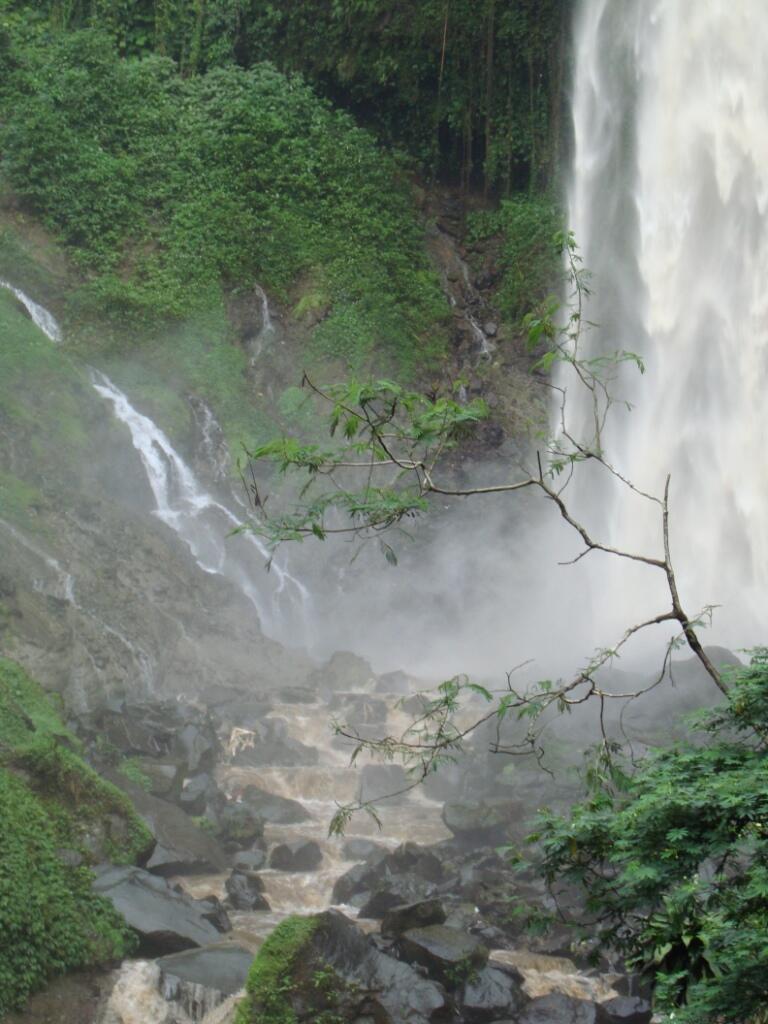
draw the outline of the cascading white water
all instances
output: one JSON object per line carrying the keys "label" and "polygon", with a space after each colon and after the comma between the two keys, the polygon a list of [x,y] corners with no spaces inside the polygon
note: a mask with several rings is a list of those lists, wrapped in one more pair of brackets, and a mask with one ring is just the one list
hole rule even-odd
{"label": "cascading white water", "polygon": [[[263,629],[270,636],[294,644],[307,640],[303,634],[310,597],[305,586],[273,559],[269,577],[263,569],[270,552],[256,535],[246,531],[235,537],[227,537],[243,525],[242,521],[206,490],[160,428],[133,407],[127,397],[100,371],[90,370],[93,388],[111,404],[118,419],[128,427],[133,445],[140,457],[156,504],[155,514],[184,540],[200,567],[206,572],[224,575],[238,585],[256,608]],[[13,285],[0,279],[0,286],[12,292],[27,310],[34,323],[55,343],[62,342],[62,332],[53,315]],[[273,331],[266,298],[262,291],[265,317],[261,332]],[[139,651],[142,676],[146,681],[150,670],[145,652]],[[103,624],[106,629],[128,646],[130,641],[111,627]],[[74,602],[74,582],[69,576],[67,600]]]}
{"label": "cascading white water", "polygon": [[128,427],[133,445],[140,455],[156,504],[155,514],[185,541],[200,567],[206,572],[222,574],[235,581],[257,609],[262,626],[269,635],[280,638],[292,629],[294,642],[296,625],[289,613],[298,611],[310,599],[306,587],[273,561],[271,572],[276,584],[267,598],[264,565],[269,556],[268,549],[256,535],[247,531],[228,539],[228,533],[241,527],[242,523],[228,508],[208,493],[159,427],[133,407],[126,396],[103,373],[93,370],[91,374],[94,389],[112,404],[116,417]]}
{"label": "cascading white water", "polygon": [[[698,0],[695,4],[669,0],[582,0],[575,22],[574,159],[569,192],[569,221],[593,279],[588,316],[601,325],[589,343],[606,351],[624,348],[641,353],[649,370],[644,378],[627,371],[615,388],[635,405],[634,412],[614,418],[606,439],[611,459],[640,487],[661,494],[667,472],[671,474],[672,555],[688,614],[707,604],[719,604],[711,639],[739,646],[764,641],[768,609],[768,467],[763,446],[768,433],[768,213],[768,25],[762,0]],[[591,509],[607,508],[611,539],[656,553],[660,545],[659,517],[641,501],[618,499],[592,480]],[[611,607],[626,618],[635,604],[664,611],[663,580],[655,590],[647,573],[609,586]]]}
{"label": "cascading white water", "polygon": [[62,339],[62,332],[56,320],[50,312],[27,296],[24,292],[3,279],[0,279],[0,287],[10,291],[24,307],[35,324],[53,342],[60,343]]}

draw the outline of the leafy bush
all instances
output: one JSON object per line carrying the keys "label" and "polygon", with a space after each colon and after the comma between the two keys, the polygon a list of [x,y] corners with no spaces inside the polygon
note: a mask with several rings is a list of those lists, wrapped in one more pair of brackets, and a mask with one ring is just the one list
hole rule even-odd
{"label": "leafy bush", "polygon": [[48,37],[44,46],[15,37],[11,70],[0,87],[0,141],[4,153],[3,172],[10,185],[62,238],[88,278],[70,304],[70,318],[80,322],[97,315],[115,331],[156,331],[163,323],[222,306],[222,286],[251,285],[254,278],[285,296],[297,278],[322,275],[331,302],[354,313],[367,330],[357,349],[348,331],[323,337],[335,354],[354,362],[372,340],[410,371],[440,354],[444,340],[435,327],[448,311],[435,274],[428,267],[409,191],[394,162],[345,114],[335,111],[295,75],[285,76],[266,63],[246,71],[231,65],[188,80],[179,76],[171,60],[157,56],[131,60],[118,59],[110,34],[87,30]]}
{"label": "leafy bush", "polygon": [[592,777],[594,789],[589,799],[574,808],[569,819],[546,815],[536,837],[543,843],[545,872],[550,880],[563,876],[581,884],[587,892],[587,907],[600,923],[599,943],[619,949],[631,965],[655,977],[658,1006],[677,1021],[699,1024],[726,1020],[732,1024],[757,1022],[768,1001],[768,649],[755,650],[750,666],[733,674],[727,704],[697,715],[692,724],[701,734],[701,740],[650,753],[632,773],[612,759]]}
{"label": "leafy bush", "polygon": [[499,264],[503,273],[495,299],[504,317],[511,323],[516,324],[550,292],[556,290],[560,279],[561,257],[553,238],[562,226],[560,212],[551,201],[542,197],[519,197],[503,200],[497,211],[480,211],[471,215],[468,222],[469,242],[499,237]]}
{"label": "leafy bush", "polygon": [[46,810],[19,778],[0,766],[0,819],[3,823],[0,839],[0,931],[4,938],[0,946],[0,1017],[10,1011],[50,977],[64,971],[123,957],[133,950],[134,944],[127,927],[108,901],[91,893],[91,873],[86,869],[65,866],[57,854],[57,841]]}
{"label": "leafy bush", "polygon": [[[0,848],[0,1014],[0,1018],[56,973],[124,957],[135,948],[132,934],[108,901],[91,893],[92,874],[86,865],[91,855],[87,841],[98,829],[104,852],[116,861],[132,862],[151,843],[151,837],[125,795],[105,781],[80,758],[78,741],[66,730],[51,699],[16,663],[0,658]],[[78,853],[82,866],[73,866],[60,856],[63,848]]]}

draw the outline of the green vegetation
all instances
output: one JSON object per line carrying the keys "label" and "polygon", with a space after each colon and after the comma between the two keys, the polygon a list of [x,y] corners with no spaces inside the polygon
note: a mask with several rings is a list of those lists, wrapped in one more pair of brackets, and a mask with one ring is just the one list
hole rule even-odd
{"label": "green vegetation", "polygon": [[[62,466],[73,466],[89,448],[89,438],[83,416],[81,390],[87,383],[84,373],[26,317],[10,292],[0,288],[0,407],[5,418],[14,424],[14,435],[24,438],[26,457],[32,456],[38,476],[60,473]],[[16,519],[40,498],[33,483],[19,481],[5,469],[0,477],[0,514]],[[56,438],[55,448],[51,444],[51,438]]]}
{"label": "green vegetation", "polygon": [[293,970],[297,966],[299,954],[316,929],[317,918],[292,916],[282,921],[269,936],[259,951],[251,967],[246,987],[247,996],[239,1006],[235,1024],[296,1024],[297,1019],[290,1002],[289,995],[293,986]]}
{"label": "green vegetation", "polygon": [[758,1022],[768,1001],[768,667],[768,649],[754,651],[750,666],[732,673],[727,701],[713,710],[698,713],[690,722],[700,739],[649,753],[634,770],[612,752],[591,772],[592,794],[566,818],[545,815],[535,838],[543,844],[545,873],[550,880],[564,876],[585,888],[591,918],[600,921],[599,943],[622,950],[631,966],[648,972],[656,978],[658,1004],[678,1021],[699,1024],[704,1021]]}
{"label": "green vegetation", "polygon": [[483,174],[486,181],[505,188],[535,187],[553,176],[558,154],[564,72],[564,40],[571,6],[562,0],[402,0],[282,0],[281,4],[242,0],[214,0],[183,4],[170,0],[46,0],[32,7],[27,0],[5,0],[7,24],[22,20],[25,33],[96,26],[108,33],[121,55],[135,57],[152,53],[172,57],[186,76],[233,63],[249,68],[268,58],[285,71],[301,71],[317,88],[377,131],[383,141],[406,148],[423,168],[448,174],[467,183]]}
{"label": "green vegetation", "polygon": [[16,663],[0,658],[0,819],[4,823],[0,837],[0,929],[5,939],[0,945],[0,1016],[16,1006],[54,974],[123,957],[134,949],[134,938],[107,900],[91,893],[91,872],[85,864],[95,855],[94,839],[100,844],[101,854],[130,863],[152,840],[125,796],[98,776],[79,756],[77,740],[67,731],[49,698]]}
{"label": "green vegetation", "polygon": [[479,241],[495,241],[498,247],[498,265],[502,275],[494,295],[494,301],[507,321],[516,327],[531,310],[537,307],[548,294],[557,291],[562,282],[562,257],[552,240],[562,228],[561,215],[556,205],[545,197],[519,197],[514,199],[502,200],[497,210],[477,211],[468,217],[468,241],[470,245]]}
{"label": "green vegetation", "polygon": [[134,810],[130,801],[120,790],[104,780],[82,759],[80,743],[64,726],[49,696],[14,662],[0,657],[0,764],[11,770],[21,770],[35,796],[50,815],[49,825],[55,832],[60,845],[76,848],[85,860],[91,861],[101,853],[116,863],[132,863],[151,843],[151,835]]}
{"label": "green vegetation", "polygon": [[[427,264],[409,191],[394,162],[345,114],[333,110],[296,75],[283,75],[270,65],[216,68],[198,77],[183,79],[167,57],[121,60],[108,33],[95,30],[37,35],[30,42],[18,27],[5,33],[6,60],[10,70],[1,87],[3,174],[14,191],[63,240],[86,280],[68,302],[70,327],[98,321],[109,325],[112,342],[156,333],[169,324],[198,315],[223,317],[223,289],[251,288],[254,279],[286,298],[292,285],[303,276],[320,281],[332,304],[318,343],[323,351],[356,363],[365,358],[374,342],[407,373],[439,357],[443,344],[435,327],[447,312],[437,279]],[[104,344],[104,330],[91,333],[90,345]]]}

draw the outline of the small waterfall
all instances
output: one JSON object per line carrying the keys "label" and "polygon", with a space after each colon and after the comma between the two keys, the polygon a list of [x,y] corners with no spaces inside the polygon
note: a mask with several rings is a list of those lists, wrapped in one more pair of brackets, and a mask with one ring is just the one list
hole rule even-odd
{"label": "small waterfall", "polygon": [[[659,494],[670,472],[672,554],[685,607],[692,614],[708,603],[723,605],[714,618],[718,640],[739,646],[764,641],[768,606],[768,532],[765,527],[768,475],[764,446],[768,430],[766,335],[768,328],[768,110],[764,101],[768,80],[768,25],[761,0],[699,0],[693,5],[669,0],[582,0],[575,23],[575,77],[573,95],[575,150],[569,193],[570,223],[592,276],[588,317],[601,325],[590,344],[606,352],[626,347],[643,355],[649,372],[621,375],[614,389],[637,408],[629,415],[616,415],[607,435],[610,457],[639,487]],[[596,481],[591,496],[592,510],[606,509],[613,542],[653,552],[661,549],[658,518],[646,503],[616,499]],[[623,585],[609,585],[612,604],[626,610],[630,594],[658,610],[662,594],[645,577],[636,585],[623,576]]]}
{"label": "small waterfall", "polygon": [[[303,642],[302,630],[311,598],[305,586],[273,559],[269,576],[264,569],[270,552],[255,534],[245,531],[234,537],[229,535],[243,527],[243,521],[206,490],[160,428],[132,406],[127,396],[101,371],[90,369],[91,381],[97,393],[111,404],[116,417],[128,427],[133,445],[140,457],[156,504],[155,514],[185,541],[200,568],[209,573],[224,575],[238,586],[256,608],[264,633],[293,645]],[[19,289],[4,281],[0,281],[23,304],[38,327],[54,342],[62,341],[61,329],[53,316]],[[133,650],[145,683],[150,678],[151,662],[145,652],[136,650],[129,640],[113,628],[103,624],[104,628]],[[259,337],[274,330],[265,293],[256,286],[262,297],[263,322]],[[203,436],[212,439],[213,414],[204,403],[199,403],[210,432]],[[67,599],[75,604],[73,590]],[[73,588],[75,581],[71,580],[65,586]],[[214,476],[219,459],[214,463]]]}
{"label": "small waterfall", "polygon": [[254,286],[254,292],[259,301],[261,316],[261,325],[251,344],[252,357],[251,364],[255,365],[259,358],[275,337],[276,331],[272,318],[267,295],[262,287],[257,282]]}
{"label": "small waterfall", "polygon": [[39,329],[53,342],[58,343],[62,342],[62,332],[53,315],[40,305],[28,297],[25,293],[8,282],[0,278],[0,287],[11,292],[27,311],[30,317]]}
{"label": "small waterfall", "polygon": [[273,561],[271,569],[272,587],[271,600],[264,595],[269,582],[264,566],[269,557],[268,549],[258,537],[250,532],[242,532],[236,537],[227,536],[242,527],[243,522],[202,487],[192,471],[159,427],[133,407],[127,397],[101,371],[91,370],[94,389],[112,405],[116,417],[128,427],[133,445],[141,458],[156,504],[155,515],[174,530],[186,543],[200,568],[209,573],[223,575],[235,582],[254,605],[265,632],[274,637],[286,636],[295,643],[297,639],[294,616],[302,613],[309,601],[309,594],[302,583]]}

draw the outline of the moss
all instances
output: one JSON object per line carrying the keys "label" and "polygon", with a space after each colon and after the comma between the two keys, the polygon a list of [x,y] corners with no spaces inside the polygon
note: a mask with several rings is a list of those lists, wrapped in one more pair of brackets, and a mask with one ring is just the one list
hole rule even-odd
{"label": "moss", "polygon": [[21,779],[0,766],[0,881],[0,995],[0,1019],[55,974],[120,958],[132,952],[134,943],[126,925],[108,902],[91,892],[91,873],[86,869],[69,866],[57,855],[58,839],[46,808]]}
{"label": "moss", "polygon": [[83,760],[81,743],[64,726],[51,698],[15,662],[0,658],[0,758],[10,769],[23,770],[29,788],[47,810],[50,824],[59,844],[78,848],[86,859],[93,859],[93,838],[97,838],[98,851],[116,863],[134,863],[151,845],[152,837],[125,794],[103,779]]}
{"label": "moss", "polygon": [[288,997],[293,987],[293,971],[299,960],[300,953],[317,928],[319,920],[315,917],[291,916],[280,923],[265,941],[251,967],[246,987],[247,995],[239,1007],[235,1024],[296,1024],[296,1017]]}
{"label": "moss", "polygon": [[[65,728],[55,702],[18,664],[0,657],[0,855],[0,1018],[57,973],[121,958],[131,952],[135,944],[130,931],[108,901],[93,894],[88,859],[107,857],[115,862],[131,862],[148,849],[153,839],[126,796],[84,763],[81,743]],[[69,865],[60,855],[62,848],[77,852],[80,866]]]}
{"label": "moss", "polygon": [[128,779],[149,793],[152,787],[152,781],[147,774],[143,772],[137,759],[135,758],[125,758],[120,761],[116,769]]}

